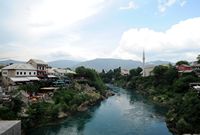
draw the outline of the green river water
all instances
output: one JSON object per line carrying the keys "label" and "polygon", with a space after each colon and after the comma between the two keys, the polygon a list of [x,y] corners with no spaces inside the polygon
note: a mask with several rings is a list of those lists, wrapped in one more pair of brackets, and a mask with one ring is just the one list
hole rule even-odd
{"label": "green river water", "polygon": [[40,127],[40,128],[31,129],[27,134],[34,135],[171,135],[166,125],[165,121],[164,116],[167,110],[164,108],[154,104],[141,95],[135,92],[130,91],[110,85],[108,86],[115,92],[115,96],[110,97],[104,101],[103,100],[100,104],[90,108],[87,112],[81,112],[58,123],[53,125]]}

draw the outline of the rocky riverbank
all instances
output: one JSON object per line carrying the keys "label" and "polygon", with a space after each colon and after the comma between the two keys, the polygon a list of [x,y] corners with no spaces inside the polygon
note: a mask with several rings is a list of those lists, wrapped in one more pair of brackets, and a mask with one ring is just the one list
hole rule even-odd
{"label": "rocky riverbank", "polygon": [[52,97],[53,102],[51,103],[44,102],[40,102],[30,105],[27,110],[27,117],[22,120],[22,126],[25,132],[28,128],[38,127],[54,123],[55,121],[59,121],[65,118],[73,115],[77,113],[78,112],[82,112],[88,110],[90,107],[95,105],[99,103],[109,97],[114,95],[114,93],[108,90],[103,90],[106,92],[102,93],[101,93],[93,87],[92,87],[87,84],[81,84],[75,83],[71,88],[65,89],[60,89],[55,92],[53,98]]}

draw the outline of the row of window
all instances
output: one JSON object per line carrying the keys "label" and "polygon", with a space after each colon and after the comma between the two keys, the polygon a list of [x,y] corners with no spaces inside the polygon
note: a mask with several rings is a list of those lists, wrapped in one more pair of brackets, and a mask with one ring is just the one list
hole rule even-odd
{"label": "row of window", "polygon": [[37,75],[46,75],[46,72],[38,72]]}
{"label": "row of window", "polygon": [[45,70],[45,67],[37,67],[37,69],[41,70]]}
{"label": "row of window", "polygon": [[[26,72],[17,72],[17,75],[26,75]],[[35,75],[36,75],[36,72],[33,72],[34,73],[32,74],[32,72],[30,72],[29,71],[29,75]]]}

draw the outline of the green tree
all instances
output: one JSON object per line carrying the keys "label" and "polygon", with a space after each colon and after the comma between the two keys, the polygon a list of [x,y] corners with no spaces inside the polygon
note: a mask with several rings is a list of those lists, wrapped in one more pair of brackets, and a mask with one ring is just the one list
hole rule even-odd
{"label": "green tree", "polygon": [[182,77],[175,81],[173,85],[174,91],[180,93],[184,93],[188,91],[189,87],[189,83],[194,82],[198,79],[197,78],[191,75],[187,75],[187,76]]}
{"label": "green tree", "polygon": [[130,72],[130,76],[132,77],[136,76],[140,76],[142,71],[142,68],[139,67],[135,69],[131,69]]}
{"label": "green tree", "polygon": [[168,67],[166,66],[158,65],[160,66],[156,66],[153,70],[152,72],[153,72],[155,80],[154,79],[154,84],[155,86],[160,85],[164,83],[166,83],[165,76],[165,74],[168,69]]}
{"label": "green tree", "polygon": [[197,57],[197,62],[200,63],[200,53]]}
{"label": "green tree", "polygon": [[189,62],[184,60],[180,60],[182,61],[179,61],[175,64],[178,66],[183,64],[188,65],[189,65]]}
{"label": "green tree", "polygon": [[76,68],[76,72],[78,76],[82,77],[86,77],[84,78],[88,79],[89,83],[89,85],[93,86],[102,93],[106,92],[105,91],[106,87],[100,77],[98,73],[93,69],[86,68],[82,66],[83,67],[80,67]]}

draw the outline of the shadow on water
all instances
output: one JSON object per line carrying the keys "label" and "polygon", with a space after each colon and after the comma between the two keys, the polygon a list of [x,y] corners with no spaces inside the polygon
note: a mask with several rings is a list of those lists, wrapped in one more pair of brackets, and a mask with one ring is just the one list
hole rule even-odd
{"label": "shadow on water", "polygon": [[31,129],[28,133],[30,135],[64,135],[69,132],[70,135],[83,135],[83,133],[85,126],[86,123],[90,122],[93,117],[94,114],[97,109],[102,104],[100,103],[98,104],[84,112],[81,112],[77,113],[74,115],[67,118],[61,122],[52,124],[52,125],[43,126],[38,128]]}

